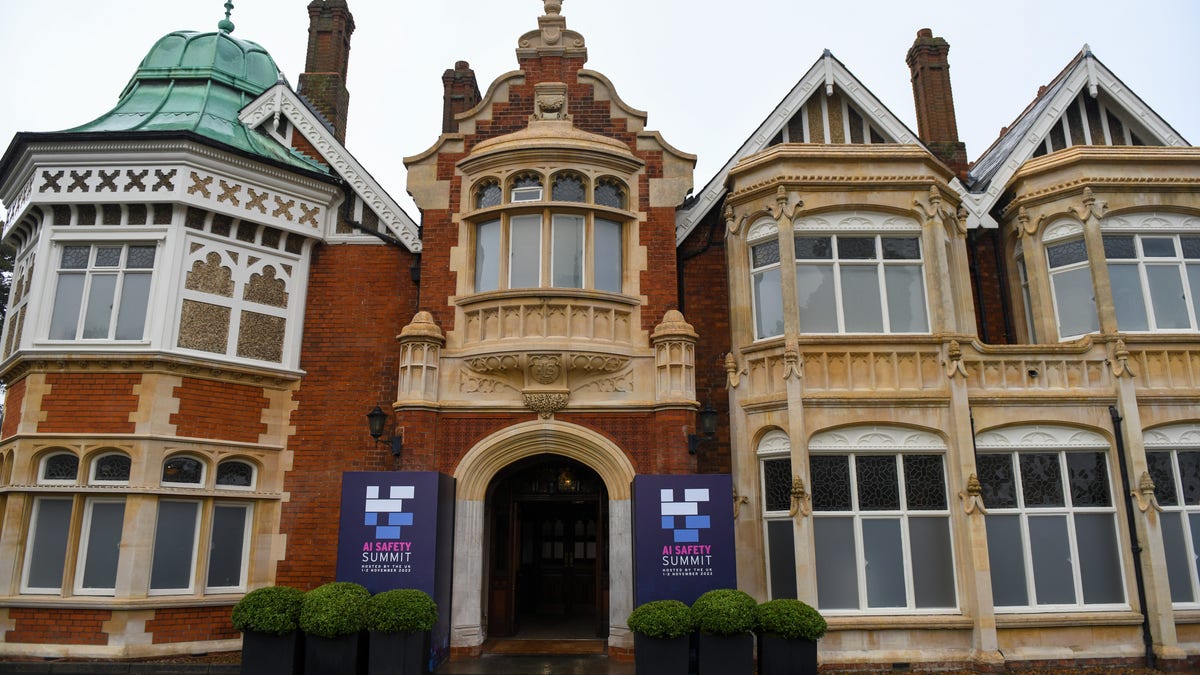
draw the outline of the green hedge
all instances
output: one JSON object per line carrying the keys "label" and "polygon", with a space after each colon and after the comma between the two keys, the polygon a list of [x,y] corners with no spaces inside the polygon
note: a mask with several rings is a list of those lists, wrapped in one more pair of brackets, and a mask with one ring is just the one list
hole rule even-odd
{"label": "green hedge", "polygon": [[299,621],[300,628],[306,633],[326,638],[333,638],[357,633],[365,629],[366,605],[371,596],[368,590],[361,585],[349,582],[332,582],[319,587],[304,594]]}
{"label": "green hedge", "polygon": [[431,630],[438,620],[438,607],[430,596],[424,592],[416,589],[396,589],[379,593],[369,599],[366,606],[366,626],[368,630],[390,633],[413,632],[421,632]]}
{"label": "green hedge", "polygon": [[756,626],[755,611],[758,605],[750,595],[735,589],[718,589],[704,593],[693,604],[691,609],[697,629],[705,633],[717,635],[735,635],[754,631]]}
{"label": "green hedge", "polygon": [[644,603],[632,611],[627,621],[628,627],[634,632],[648,637],[669,639],[687,635],[694,631],[694,622],[690,608],[685,604],[676,600],[660,600]]}
{"label": "green hedge", "polygon": [[246,594],[234,607],[232,613],[232,622],[235,629],[243,632],[250,631],[275,635],[285,635],[297,629],[304,594],[300,590],[285,586],[272,586],[258,589]]}
{"label": "green hedge", "polygon": [[762,632],[772,634],[785,639],[799,639],[816,640],[823,636],[827,629],[827,622],[817,610],[805,603],[794,599],[777,599],[758,605],[756,609],[757,624]]}

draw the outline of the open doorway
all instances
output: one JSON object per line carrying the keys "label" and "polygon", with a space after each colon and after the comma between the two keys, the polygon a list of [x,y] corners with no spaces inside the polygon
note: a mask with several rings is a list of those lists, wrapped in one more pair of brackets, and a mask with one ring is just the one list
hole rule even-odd
{"label": "open doorway", "polygon": [[607,637],[608,621],[607,491],[600,476],[586,465],[562,456],[546,454],[521,460],[498,474],[490,487],[487,510],[490,529],[488,557],[489,572],[488,634],[493,637],[512,637],[526,639],[590,639]]}

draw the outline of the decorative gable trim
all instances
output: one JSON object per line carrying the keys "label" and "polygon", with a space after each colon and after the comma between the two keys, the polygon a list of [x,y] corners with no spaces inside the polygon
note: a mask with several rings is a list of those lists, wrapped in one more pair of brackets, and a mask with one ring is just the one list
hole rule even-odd
{"label": "decorative gable trim", "polygon": [[726,191],[726,180],[731,169],[739,161],[766,148],[774,137],[779,134],[805,103],[819,91],[830,97],[836,86],[866,117],[886,135],[889,141],[901,144],[922,144],[917,136],[858,80],[828,49],[823,54],[752,134],[699,193],[691,206],[676,213],[676,245],[681,244],[698,224],[718,203]]}
{"label": "decorative gable trim", "polygon": [[[1128,118],[1143,126],[1156,142],[1166,146],[1187,147],[1187,141],[1094,56],[1086,44],[1083,49],[1070,66],[1047,89],[1048,101],[1032,103],[1027,114],[1036,116],[1030,123],[1019,118],[1011,127],[1013,134],[1021,134],[1016,139],[1001,136],[976,164],[1000,164],[999,168],[983,179],[987,181],[983,190],[965,195],[962,203],[969,211],[969,226],[997,227],[989,213],[1001,197],[1014,174],[1031,158],[1068,109],[1085,90],[1091,98],[1097,98],[1101,89]],[[996,159],[988,157],[994,153],[1006,153]]]}
{"label": "decorative gable trim", "polygon": [[275,124],[282,115],[320,154],[336,173],[348,183],[361,200],[375,212],[396,238],[415,254],[423,250],[417,225],[334,136],[331,132],[285,83],[280,83],[265,92],[242,110],[238,119],[251,128],[256,128],[271,117]]}

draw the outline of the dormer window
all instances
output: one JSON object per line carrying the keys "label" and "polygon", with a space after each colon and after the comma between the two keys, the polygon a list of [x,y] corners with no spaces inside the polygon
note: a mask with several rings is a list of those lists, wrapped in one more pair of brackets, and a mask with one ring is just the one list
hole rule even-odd
{"label": "dormer window", "polygon": [[515,178],[512,184],[511,199],[513,203],[540,201],[543,197],[543,186],[541,177],[535,174],[521,174]]}

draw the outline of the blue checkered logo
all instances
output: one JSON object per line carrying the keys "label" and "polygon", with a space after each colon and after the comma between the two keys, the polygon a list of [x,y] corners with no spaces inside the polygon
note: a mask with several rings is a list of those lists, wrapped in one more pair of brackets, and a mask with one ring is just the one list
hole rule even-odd
{"label": "blue checkered logo", "polygon": [[708,504],[709,498],[709,489],[682,489],[683,501],[675,501],[675,489],[662,489],[660,492],[662,529],[673,530],[673,542],[678,543],[697,543],[699,539],[699,530],[710,528],[710,515],[700,515],[700,504]]}
{"label": "blue checkered logo", "polygon": [[388,540],[400,540],[402,527],[413,525],[413,513],[404,511],[404,500],[414,498],[415,486],[391,486],[387,497],[380,497],[380,486],[368,486],[366,490],[365,507],[365,525],[375,527],[375,539]]}

